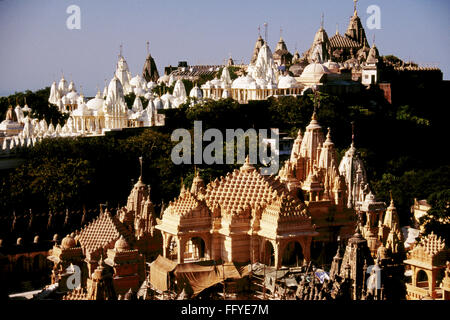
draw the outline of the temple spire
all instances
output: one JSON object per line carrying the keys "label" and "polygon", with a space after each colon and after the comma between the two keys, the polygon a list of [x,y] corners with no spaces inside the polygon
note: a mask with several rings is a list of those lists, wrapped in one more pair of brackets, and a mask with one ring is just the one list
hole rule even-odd
{"label": "temple spire", "polygon": [[352,135],[351,137],[352,141],[351,145],[354,146],[354,140],[355,136],[354,131],[354,121],[351,122],[352,128]]}
{"label": "temple spire", "polygon": [[264,39],[267,44],[268,42],[268,23],[266,22],[264,23],[265,33],[265,39]]}
{"label": "temple spire", "polygon": [[143,165],[143,157],[141,156],[139,157],[140,167],[140,175],[139,180],[142,181],[142,177]]}

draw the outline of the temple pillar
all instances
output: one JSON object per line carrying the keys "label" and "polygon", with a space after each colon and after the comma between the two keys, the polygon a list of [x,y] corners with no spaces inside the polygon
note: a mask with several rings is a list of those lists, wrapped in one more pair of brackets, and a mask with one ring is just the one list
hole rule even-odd
{"label": "temple pillar", "polygon": [[275,268],[278,269],[281,267],[282,259],[282,255],[280,242],[279,241],[275,241],[273,242],[274,248],[274,260]]}
{"label": "temple pillar", "polygon": [[184,257],[186,240],[181,238],[177,238],[176,243],[177,241],[177,263],[180,264],[184,263]]}

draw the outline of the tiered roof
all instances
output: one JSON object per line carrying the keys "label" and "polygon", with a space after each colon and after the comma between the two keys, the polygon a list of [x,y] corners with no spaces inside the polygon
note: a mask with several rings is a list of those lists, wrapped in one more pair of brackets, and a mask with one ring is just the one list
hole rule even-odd
{"label": "tiered roof", "polygon": [[194,210],[198,208],[202,205],[202,201],[200,200],[193,194],[189,191],[186,190],[181,193],[179,197],[172,202],[171,201],[167,211],[171,213],[183,216],[187,216],[191,214]]}
{"label": "tiered roof", "polygon": [[281,183],[279,179],[272,176],[263,176],[250,164],[247,159],[246,163],[242,166],[240,170],[236,170],[228,174],[224,177],[211,183],[207,186],[205,198],[206,202],[210,208],[216,207],[218,205],[228,213],[235,214],[249,207],[263,207],[272,202],[276,197],[281,196],[283,192],[288,193],[285,185]]}
{"label": "tiered roof", "polygon": [[444,266],[446,261],[450,258],[450,251],[445,245],[445,240],[438,236],[432,232],[432,233],[421,239],[420,243],[411,250],[405,263],[422,267],[422,268],[431,269],[438,267]]}
{"label": "tiered roof", "polygon": [[130,236],[124,225],[119,221],[117,217],[113,217],[108,211],[103,212],[97,218],[86,226],[82,228],[78,237],[78,241],[86,252],[92,253],[107,246],[118,239],[122,234],[125,239],[129,239]]}
{"label": "tiered roof", "polygon": [[429,235],[421,241],[421,244],[424,250],[428,255],[433,256],[437,255],[440,251],[444,250],[445,246],[445,240],[432,233]]}
{"label": "tiered roof", "polygon": [[308,216],[304,210],[306,208],[305,204],[299,201],[293,197],[289,195],[284,194],[280,197],[279,197],[268,206],[265,210],[265,212],[281,216],[302,216],[308,219]]}
{"label": "tiered roof", "polygon": [[349,38],[338,33],[337,33],[329,39],[330,45],[333,48],[360,48],[361,46],[359,43]]}

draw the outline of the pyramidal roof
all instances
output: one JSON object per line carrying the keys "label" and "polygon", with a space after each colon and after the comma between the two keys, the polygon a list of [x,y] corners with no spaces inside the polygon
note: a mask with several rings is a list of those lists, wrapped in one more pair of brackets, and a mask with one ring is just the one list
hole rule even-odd
{"label": "pyramidal roof", "polygon": [[206,189],[205,200],[209,207],[215,207],[219,205],[221,208],[231,213],[236,213],[240,211],[245,210],[249,207],[264,207],[278,197],[288,193],[288,191],[284,184],[280,182],[279,177],[261,175],[248,161],[248,158],[246,162],[239,170],[235,170],[219,180],[217,179],[209,184]]}
{"label": "pyramidal roof", "polygon": [[99,215],[96,219],[81,229],[78,239],[83,250],[87,252],[92,253],[100,249],[105,247],[114,242],[122,236],[129,241],[130,235],[124,225],[119,221],[117,217],[112,216],[107,210]]}
{"label": "pyramidal roof", "polygon": [[149,53],[144,64],[143,69],[142,75],[144,79],[148,82],[152,81],[156,83],[159,78],[159,75],[156,64],[153,58]]}
{"label": "pyramidal roof", "polygon": [[188,190],[185,190],[180,193],[180,196],[170,203],[168,208],[167,208],[166,212],[173,214],[184,216],[188,216],[196,209],[202,205],[202,201],[195,195]]}

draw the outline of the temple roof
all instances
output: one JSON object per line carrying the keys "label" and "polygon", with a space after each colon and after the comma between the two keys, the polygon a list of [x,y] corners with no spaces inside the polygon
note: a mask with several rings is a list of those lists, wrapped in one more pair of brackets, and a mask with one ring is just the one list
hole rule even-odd
{"label": "temple roof", "polygon": [[347,37],[343,36],[338,33],[337,33],[329,39],[330,44],[331,48],[360,48],[361,46],[359,43]]}
{"label": "temple roof", "polygon": [[122,236],[126,239],[130,239],[130,236],[124,225],[119,221],[117,217],[113,216],[107,211],[102,213],[93,221],[81,229],[78,240],[84,250],[84,251],[92,253],[99,249],[104,248],[110,243],[114,242]]}
{"label": "temple roof", "polygon": [[170,203],[169,207],[165,211],[170,213],[184,216],[188,215],[194,210],[202,205],[202,201],[195,195],[189,191],[186,190],[181,193],[179,197],[175,199],[176,200]]}
{"label": "temple roof", "polygon": [[153,58],[149,53],[144,64],[143,69],[142,75],[144,79],[148,82],[152,81],[155,82],[159,79],[159,75],[156,64]]}
{"label": "temple roof", "polygon": [[262,176],[252,165],[247,162],[241,168],[241,170],[236,170],[228,174],[224,177],[209,184],[206,189],[205,199],[209,207],[214,207],[218,205],[224,209],[231,213],[243,210],[249,206],[254,207],[260,206],[263,207],[272,202],[277,196],[281,196],[283,192],[288,193],[285,185],[280,182],[280,180],[272,176]]}

